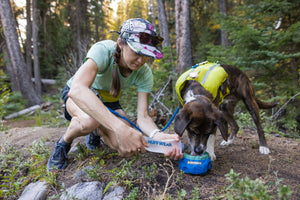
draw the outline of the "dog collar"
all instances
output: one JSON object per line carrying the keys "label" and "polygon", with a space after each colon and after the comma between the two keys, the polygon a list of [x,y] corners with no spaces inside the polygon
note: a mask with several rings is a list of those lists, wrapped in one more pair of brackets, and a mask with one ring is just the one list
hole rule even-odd
{"label": "dog collar", "polygon": [[194,99],[191,99],[188,101],[183,100],[183,105],[184,105],[191,102],[199,100],[197,97],[208,98],[206,96],[202,95],[193,95],[192,98]]}

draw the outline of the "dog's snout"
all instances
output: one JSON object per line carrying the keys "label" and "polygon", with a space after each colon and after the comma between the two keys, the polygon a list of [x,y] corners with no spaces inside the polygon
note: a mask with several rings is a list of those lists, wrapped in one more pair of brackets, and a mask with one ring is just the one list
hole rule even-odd
{"label": "dog's snout", "polygon": [[199,155],[203,154],[204,150],[203,148],[199,147],[195,147],[194,150],[197,155]]}

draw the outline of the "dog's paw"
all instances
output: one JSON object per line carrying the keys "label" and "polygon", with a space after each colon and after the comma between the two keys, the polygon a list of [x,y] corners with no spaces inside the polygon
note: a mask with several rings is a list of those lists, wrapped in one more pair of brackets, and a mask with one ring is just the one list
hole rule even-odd
{"label": "dog's paw", "polygon": [[216,156],[214,152],[207,151],[209,154],[211,161],[215,161],[216,160]]}
{"label": "dog's paw", "polygon": [[223,146],[227,146],[233,143],[233,140],[229,140],[228,138],[228,141],[223,140],[220,145]]}
{"label": "dog's paw", "polygon": [[270,152],[269,148],[265,146],[260,146],[259,149],[260,153],[263,154],[269,154]]}
{"label": "dog's paw", "polygon": [[210,154],[211,161],[215,161],[216,160],[216,156],[217,155],[213,154],[211,156]]}

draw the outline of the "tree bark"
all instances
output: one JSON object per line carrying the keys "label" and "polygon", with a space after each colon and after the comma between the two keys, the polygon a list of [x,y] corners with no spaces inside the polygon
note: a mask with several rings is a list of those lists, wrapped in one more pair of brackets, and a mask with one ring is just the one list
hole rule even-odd
{"label": "tree bark", "polygon": [[88,3],[87,0],[75,0],[75,12],[74,20],[73,22],[75,31],[74,44],[76,44],[78,58],[77,58],[79,63],[82,62],[83,59],[86,53],[87,44],[88,40],[88,35],[87,24],[84,23],[87,21],[87,7]]}
{"label": "tree bark", "polygon": [[190,17],[189,0],[176,0],[175,3],[175,8],[176,24],[175,23],[176,30],[176,40],[177,62],[177,73],[181,74],[187,68],[192,66],[192,55],[191,42],[190,37],[191,39],[190,28]]}
{"label": "tree bark", "polygon": [[[295,85],[298,85],[298,89],[299,87],[299,77],[300,79],[299,70],[299,65],[298,68],[294,57],[291,57],[290,59],[290,63],[293,74],[293,77],[292,78]],[[291,39],[288,43],[289,49],[289,53],[292,54],[294,53],[293,47],[294,43]],[[290,28],[292,25],[290,13],[288,17],[288,22]]]}
{"label": "tree bark", "polygon": [[26,18],[27,22],[26,29],[26,64],[28,72],[29,75],[32,76],[32,41],[32,29],[31,12],[31,0],[26,0]]}
{"label": "tree bark", "polygon": [[[229,45],[228,37],[227,36],[226,31],[222,28],[222,24],[221,26],[221,43],[224,48],[228,47]],[[226,15],[227,15],[227,5],[226,0],[219,0],[219,10],[221,14]]]}
{"label": "tree bark", "polygon": [[42,90],[41,80],[40,73],[39,61],[38,52],[38,13],[37,4],[37,0],[33,0],[32,2],[33,12],[32,31],[33,45],[34,68],[34,72],[35,82],[34,82],[37,95],[41,96]]}
{"label": "tree bark", "polygon": [[76,42],[77,46],[78,58],[79,60],[83,57],[81,49],[81,44],[82,40],[81,35],[82,37],[81,24],[82,17],[81,13],[81,9],[80,0],[76,0],[75,3],[76,8],[75,9],[76,14],[75,16],[76,32]]}
{"label": "tree bark", "polygon": [[37,95],[35,91],[32,83],[31,78],[28,73],[26,67],[25,60],[22,54],[20,44],[18,38],[16,27],[16,23],[14,19],[11,6],[10,1],[6,0],[0,0],[0,12],[1,20],[3,28],[10,59],[12,64],[13,68],[15,68],[17,73],[16,77],[18,78],[21,92],[23,97],[28,101],[29,106],[33,105],[40,104],[42,101],[41,97]]}
{"label": "tree bark", "polygon": [[4,54],[4,58],[6,71],[8,74],[9,78],[11,81],[11,90],[15,92],[18,91],[20,91],[19,80],[18,82],[17,77],[18,79],[16,69],[14,69],[12,65],[10,60],[9,55],[6,44],[4,39],[4,37],[2,41],[2,37],[0,34],[0,39],[1,43],[0,44],[1,48],[1,52],[0,53],[2,53]]}
{"label": "tree bark", "polygon": [[169,33],[168,26],[168,24],[165,10],[164,1],[165,0],[155,0],[157,1],[158,15],[159,20],[160,34],[164,39],[163,46],[164,47],[168,46],[169,48],[171,45]]}

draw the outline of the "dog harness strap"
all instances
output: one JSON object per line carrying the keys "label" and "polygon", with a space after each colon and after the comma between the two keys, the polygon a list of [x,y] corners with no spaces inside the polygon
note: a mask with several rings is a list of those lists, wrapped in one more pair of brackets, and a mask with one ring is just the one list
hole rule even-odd
{"label": "dog harness strap", "polygon": [[[224,69],[218,64],[214,63],[204,62],[195,65],[181,75],[178,79],[176,83],[175,89],[176,89],[177,96],[181,104],[183,105],[183,100],[180,93],[181,91],[184,87],[186,81],[189,80],[195,80],[199,82],[205,89],[212,93],[213,97],[214,97],[213,100],[218,96],[218,92],[219,88],[222,84],[222,83],[226,81],[228,75]],[[224,97],[228,94],[229,94],[229,90],[228,87],[225,95],[221,91],[220,94],[219,92],[221,101],[219,102],[221,103]]]}
{"label": "dog harness strap", "polygon": [[118,117],[120,117],[120,118],[125,120],[138,130],[142,133],[143,133],[141,129],[138,127],[131,121],[126,117],[119,114],[119,113],[112,109],[108,107],[107,108],[108,110]]}
{"label": "dog harness strap", "polygon": [[206,85],[205,84],[209,75],[217,65],[215,63],[214,65],[210,67],[210,68],[205,74],[201,82],[202,85]]}

